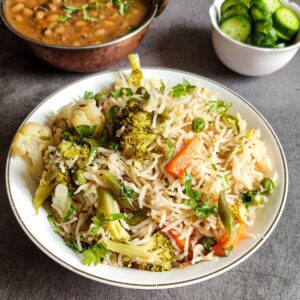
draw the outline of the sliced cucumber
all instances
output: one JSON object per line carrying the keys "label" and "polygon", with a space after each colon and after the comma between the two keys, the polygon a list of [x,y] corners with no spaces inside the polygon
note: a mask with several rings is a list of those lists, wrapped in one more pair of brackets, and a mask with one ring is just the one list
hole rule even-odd
{"label": "sliced cucumber", "polygon": [[272,13],[271,14],[275,12],[277,8],[278,8],[282,5],[281,4],[280,0],[252,0],[251,3],[251,5],[256,5],[261,12],[265,14],[270,13]]}
{"label": "sliced cucumber", "polygon": [[248,38],[251,32],[251,23],[245,18],[241,16],[233,16],[221,21],[220,25],[220,29],[231,38],[241,42],[245,42]]}
{"label": "sliced cucumber", "polygon": [[221,15],[223,15],[231,6],[236,5],[244,5],[247,9],[247,3],[246,5],[245,0],[226,0],[222,3],[221,8]]}
{"label": "sliced cucumber", "polygon": [[262,21],[260,21],[255,24],[255,31],[263,33],[267,35],[274,40],[275,43],[277,40],[277,34],[274,28],[273,28],[271,23]]}
{"label": "sliced cucumber", "polygon": [[251,19],[250,16],[248,12],[248,10],[244,5],[240,5],[240,4],[238,5],[234,5],[229,8],[222,16],[223,21],[224,20],[232,16],[240,16],[244,17],[250,21],[251,23]]}
{"label": "sliced cucumber", "polygon": [[272,19],[272,18],[271,14],[267,12],[265,13],[264,13],[259,9],[257,5],[253,4],[250,10],[250,11],[253,21],[256,22],[265,20]]}
{"label": "sliced cucumber", "polygon": [[261,32],[255,32],[255,33],[251,35],[252,36],[248,39],[248,43],[255,46],[262,47],[269,47],[273,48],[276,45],[274,40],[268,35]]}
{"label": "sliced cucumber", "polygon": [[275,29],[277,36],[279,41],[286,42],[290,41],[291,40],[284,35]]}
{"label": "sliced cucumber", "polygon": [[296,34],[300,28],[300,22],[298,17],[295,12],[290,9],[287,7],[282,6],[277,9],[273,15],[273,18],[274,28],[283,35],[289,39],[292,39]]}

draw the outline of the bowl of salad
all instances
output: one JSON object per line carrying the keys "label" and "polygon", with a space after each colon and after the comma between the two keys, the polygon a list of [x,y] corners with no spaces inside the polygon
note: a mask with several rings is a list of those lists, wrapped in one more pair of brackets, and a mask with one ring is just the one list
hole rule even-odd
{"label": "bowl of salad", "polygon": [[252,76],[261,76],[273,73],[284,67],[296,54],[300,46],[300,7],[295,3],[283,0],[215,0],[209,11],[212,24],[212,39],[215,51],[222,63],[232,70],[243,75]]}

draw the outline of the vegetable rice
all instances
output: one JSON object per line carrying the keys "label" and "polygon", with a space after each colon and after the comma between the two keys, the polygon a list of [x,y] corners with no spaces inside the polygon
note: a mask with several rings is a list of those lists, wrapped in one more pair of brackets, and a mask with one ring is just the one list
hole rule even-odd
{"label": "vegetable rice", "polygon": [[274,191],[276,178],[272,171],[272,163],[267,154],[267,148],[259,129],[249,129],[246,122],[240,114],[232,114],[230,110],[231,104],[219,99],[218,95],[202,86],[191,84],[185,80],[172,88],[161,80],[143,78],[137,55],[130,57],[133,70],[130,75],[120,74],[120,78],[107,90],[95,94],[87,91],[81,99],[61,108],[53,118],[51,132],[43,125],[29,123],[16,135],[13,146],[15,152],[25,158],[30,165],[38,161],[43,161],[43,173],[32,174],[41,180],[34,199],[34,206],[37,211],[42,204],[49,213],[48,219],[54,231],[62,237],[67,245],[79,254],[84,264],[88,265],[102,263],[123,267],[129,267],[153,271],[165,271],[221,256],[228,256],[241,238],[249,236],[247,230],[255,221],[256,210],[264,205],[268,196]]}

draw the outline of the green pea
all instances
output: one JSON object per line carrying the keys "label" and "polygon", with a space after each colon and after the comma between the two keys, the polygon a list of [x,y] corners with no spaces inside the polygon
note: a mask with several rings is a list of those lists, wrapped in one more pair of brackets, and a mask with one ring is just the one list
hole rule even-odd
{"label": "green pea", "polygon": [[269,178],[264,178],[261,182],[261,184],[263,188],[263,193],[265,193],[267,195],[271,195],[275,190],[275,185],[273,181]]}
{"label": "green pea", "polygon": [[196,117],[193,121],[192,123],[192,127],[193,131],[198,132],[200,132],[204,130],[205,126],[205,121],[204,119],[200,117]]}
{"label": "green pea", "polygon": [[87,179],[84,177],[84,173],[85,171],[81,169],[79,169],[75,171],[73,175],[73,180],[75,183],[75,184],[79,186],[87,183]]}

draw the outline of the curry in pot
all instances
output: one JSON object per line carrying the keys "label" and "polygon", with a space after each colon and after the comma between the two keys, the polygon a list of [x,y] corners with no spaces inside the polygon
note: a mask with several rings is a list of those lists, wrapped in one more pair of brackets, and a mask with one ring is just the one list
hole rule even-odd
{"label": "curry in pot", "polygon": [[82,46],[102,44],[119,38],[128,34],[143,24],[149,12],[148,2],[145,0],[109,0],[105,1],[87,0],[72,0],[67,1],[59,0],[7,0],[5,10],[6,18],[13,28],[24,35],[32,39],[49,44],[68,46]]}

